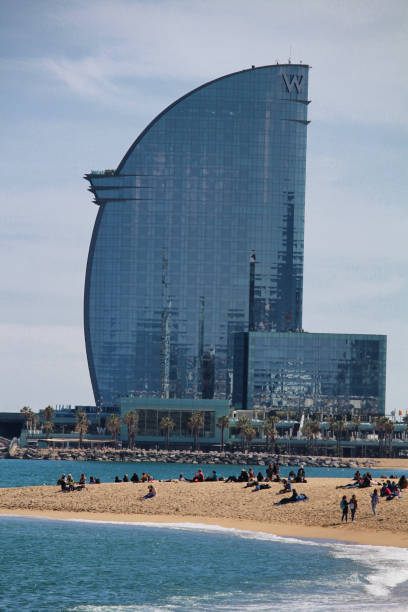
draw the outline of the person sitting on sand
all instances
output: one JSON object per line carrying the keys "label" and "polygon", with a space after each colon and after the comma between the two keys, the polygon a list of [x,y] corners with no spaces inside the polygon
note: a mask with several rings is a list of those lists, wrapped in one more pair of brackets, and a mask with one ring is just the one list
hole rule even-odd
{"label": "person sitting on sand", "polygon": [[258,472],[257,479],[258,482],[262,482],[264,479],[264,478],[261,472]]}
{"label": "person sitting on sand", "polygon": [[250,480],[249,473],[244,469],[242,469],[241,472],[240,476],[238,477],[238,481],[241,482],[247,482]]}
{"label": "person sitting on sand", "polygon": [[68,483],[65,474],[62,474],[61,478],[58,479],[57,484],[61,486],[61,491],[65,491],[63,492],[69,491]]}
{"label": "person sitting on sand", "polygon": [[81,473],[79,481],[79,483],[78,483],[80,488],[84,488],[86,484],[86,478],[85,474]]}
{"label": "person sitting on sand", "polygon": [[91,484],[95,484],[95,481],[93,476],[90,476],[89,482],[90,486]]}
{"label": "person sitting on sand", "polygon": [[353,480],[358,481],[360,481],[361,477],[360,471],[358,470],[357,470],[354,475]]}
{"label": "person sitting on sand", "polygon": [[405,474],[400,477],[399,482],[398,484],[401,490],[404,489],[408,488],[408,481],[405,475]]}
{"label": "person sitting on sand", "polygon": [[141,482],[147,482],[148,480],[148,476],[147,474],[143,472],[141,478]]}
{"label": "person sitting on sand", "polygon": [[256,477],[255,476],[254,472],[252,468],[249,468],[248,473],[249,479],[251,480],[255,480]]}
{"label": "person sitting on sand", "polygon": [[141,499],[146,499],[155,497],[157,493],[155,487],[151,484],[149,484],[148,487],[148,493]]}
{"label": "person sitting on sand", "polygon": [[217,471],[213,470],[211,476],[208,476],[206,479],[206,481],[210,482],[213,481],[218,481],[218,477],[216,472]]}
{"label": "person sitting on sand", "polygon": [[120,483],[122,482],[118,475],[116,475],[115,478],[114,482],[116,483]]}
{"label": "person sitting on sand", "polygon": [[274,475],[274,471],[271,462],[268,466],[268,467],[266,470],[266,476],[267,480],[271,481],[272,480]]}
{"label": "person sitting on sand", "polygon": [[303,467],[298,468],[298,472],[295,479],[295,482],[301,483],[306,482],[305,477],[305,471]]}
{"label": "person sitting on sand", "polygon": [[138,473],[134,473],[131,478],[131,482],[135,483],[139,483],[139,478],[137,474]]}
{"label": "person sitting on sand", "polygon": [[123,478],[123,482],[129,482],[129,479],[127,474],[124,474]]}
{"label": "person sitting on sand", "polygon": [[282,483],[284,486],[285,487],[276,493],[277,495],[282,494],[289,493],[287,492],[292,492],[292,486],[290,482],[284,479],[283,478]]}
{"label": "person sitting on sand", "polygon": [[178,479],[180,481],[186,481],[186,479],[182,473],[180,473]]}

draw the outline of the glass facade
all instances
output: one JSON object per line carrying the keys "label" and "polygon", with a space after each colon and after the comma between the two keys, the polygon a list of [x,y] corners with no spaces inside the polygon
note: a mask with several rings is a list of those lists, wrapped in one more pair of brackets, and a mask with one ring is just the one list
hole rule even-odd
{"label": "glass facade", "polygon": [[282,407],[298,410],[311,409],[329,414],[339,414],[355,409],[364,414],[385,414],[386,336],[346,334],[292,333],[278,333],[272,334],[251,332],[236,334],[235,343],[237,356],[235,370],[234,403],[249,409],[256,408],[276,409]]}
{"label": "glass facade", "polygon": [[139,136],[116,169],[86,174],[99,209],[89,251],[85,288],[85,333],[88,362],[97,405],[115,405],[126,392],[140,397],[226,399],[232,396],[234,333],[245,331],[287,331],[302,328],[303,248],[308,75],[308,66],[291,64],[255,68],[228,75],[197,88],[167,108]]}

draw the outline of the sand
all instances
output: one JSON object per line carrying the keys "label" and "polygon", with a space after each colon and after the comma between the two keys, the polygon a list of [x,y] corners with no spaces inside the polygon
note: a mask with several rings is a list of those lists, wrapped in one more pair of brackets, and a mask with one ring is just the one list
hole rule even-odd
{"label": "sand", "polygon": [[[323,538],[363,544],[408,547],[408,490],[403,492],[403,498],[390,501],[381,500],[377,508],[377,518],[372,515],[370,500],[372,488],[344,490],[335,487],[350,482],[346,479],[313,478],[305,484],[295,484],[297,492],[304,493],[309,497],[309,501],[279,506],[273,504],[284,496],[276,494],[282,486],[278,483],[271,483],[271,489],[255,492],[241,483],[211,482],[207,483],[163,482],[156,483],[157,497],[143,501],[142,497],[147,491],[147,484],[120,483],[114,484],[88,485],[85,490],[64,493],[56,486],[27,487],[0,489],[0,514],[39,516],[60,519],[70,518],[107,521],[179,523],[184,522],[211,524],[231,528],[308,538]],[[355,523],[342,524],[339,504],[343,493],[350,499],[352,493],[356,494],[358,505]]]}

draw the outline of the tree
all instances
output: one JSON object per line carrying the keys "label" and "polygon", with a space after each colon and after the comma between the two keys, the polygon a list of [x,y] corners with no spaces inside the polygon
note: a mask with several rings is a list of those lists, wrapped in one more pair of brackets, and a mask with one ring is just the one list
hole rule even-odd
{"label": "tree", "polygon": [[83,436],[87,433],[90,422],[87,418],[85,412],[80,410],[76,412],[76,422],[75,431],[79,433],[79,446],[81,449],[83,440]]}
{"label": "tree", "polygon": [[194,439],[194,448],[197,450],[199,447],[199,433],[204,427],[204,416],[202,412],[193,412],[191,417],[188,422],[189,427],[193,433]]}
{"label": "tree", "polygon": [[43,424],[43,430],[45,431],[47,438],[49,434],[49,433],[53,431],[54,427],[52,421],[46,420]]}
{"label": "tree", "polygon": [[225,450],[224,449],[224,432],[226,428],[229,428],[229,416],[227,415],[223,415],[218,418],[217,423],[217,427],[221,429],[221,451]]}
{"label": "tree", "polygon": [[352,423],[353,427],[353,431],[355,439],[359,438],[358,437],[359,432],[359,428],[361,424],[361,419],[359,415],[357,415],[353,418]]}
{"label": "tree", "polygon": [[107,418],[106,423],[106,427],[109,432],[110,432],[114,439],[115,444],[115,448],[117,445],[118,437],[120,430],[121,422],[119,416],[112,414]]}
{"label": "tree", "polygon": [[275,453],[275,445],[277,436],[277,432],[276,425],[279,421],[279,416],[270,416],[265,420],[264,425],[264,434],[266,438],[267,442],[267,449],[274,453]]}
{"label": "tree", "polygon": [[122,421],[127,427],[128,435],[128,443],[130,448],[133,448],[138,429],[139,417],[138,411],[134,410],[126,413]]}
{"label": "tree", "polygon": [[346,424],[344,421],[340,420],[338,421],[332,418],[331,420],[330,418],[330,427],[334,434],[337,442],[337,455],[340,456],[341,454],[341,442],[343,435],[343,434],[346,429]]}
{"label": "tree", "polygon": [[379,455],[390,455],[392,451],[392,434],[394,430],[395,426],[393,422],[385,416],[381,416],[376,419],[375,424],[375,428],[378,433],[379,437]]}
{"label": "tree", "polygon": [[53,431],[54,427],[52,420],[54,416],[54,410],[50,405],[48,406],[42,410],[41,414],[41,418],[43,422],[43,429],[47,435],[48,438],[48,436],[51,431]]}
{"label": "tree", "polygon": [[244,427],[244,436],[247,447],[249,447],[252,440],[256,435],[256,431],[254,427],[251,425]]}
{"label": "tree", "polygon": [[24,406],[20,411],[20,413],[24,416],[26,429],[32,429],[34,424],[36,420],[36,416],[32,410],[27,406]]}
{"label": "tree", "polygon": [[320,425],[318,421],[306,421],[303,426],[302,430],[302,434],[308,438],[309,442],[310,451],[314,452],[315,448],[315,440],[316,436],[320,433]]}
{"label": "tree", "polygon": [[54,416],[54,410],[50,405],[43,409],[43,410],[41,414],[43,420],[46,421],[52,421],[52,420]]}
{"label": "tree", "polygon": [[163,417],[160,422],[160,428],[164,433],[165,438],[166,442],[166,449],[168,449],[169,445],[169,437],[170,433],[174,430],[175,424],[173,420],[169,417]]}
{"label": "tree", "polygon": [[245,450],[247,437],[246,436],[246,431],[251,427],[252,427],[250,420],[245,416],[240,416],[237,423],[237,427],[240,433],[242,444],[242,449]]}

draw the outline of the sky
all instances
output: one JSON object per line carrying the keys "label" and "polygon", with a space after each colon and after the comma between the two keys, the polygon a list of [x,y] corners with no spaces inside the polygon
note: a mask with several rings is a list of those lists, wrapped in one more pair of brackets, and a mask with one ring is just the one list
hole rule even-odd
{"label": "sky", "polygon": [[190,90],[214,78],[255,65],[303,61],[311,66],[307,162],[303,328],[311,332],[387,334],[388,338],[387,371],[387,411],[408,410],[408,398],[405,385],[408,375],[408,305],[407,124],[408,1],[396,0],[204,0],[1,0],[0,43],[0,202],[0,247],[1,251],[0,332],[1,411],[19,411],[25,404],[36,410],[51,404],[93,404],[83,333],[83,292],[87,254],[97,209],[82,175],[92,169],[115,168],[139,133],[165,107]]}

